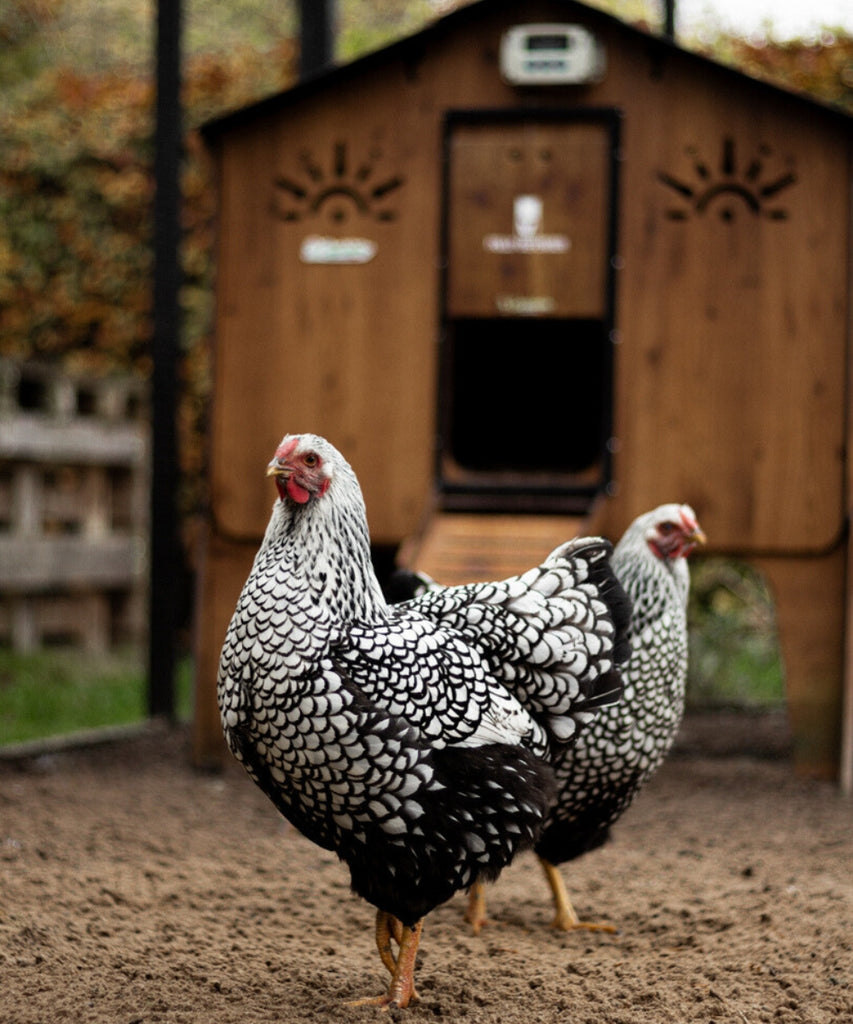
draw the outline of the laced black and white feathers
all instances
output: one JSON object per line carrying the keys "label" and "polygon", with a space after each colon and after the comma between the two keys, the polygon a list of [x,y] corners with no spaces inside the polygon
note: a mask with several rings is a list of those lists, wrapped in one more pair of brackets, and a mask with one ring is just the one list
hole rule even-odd
{"label": "laced black and white feathers", "polygon": [[[600,539],[575,544],[523,577],[452,596],[453,613],[438,621],[416,607],[387,605],[372,569],[364,504],[355,474],[341,455],[324,439],[309,434],[284,437],[269,468],[279,492],[266,533],[229,627],[220,662],[218,697],[228,746],[279,809],[308,838],[336,852],[349,866],[354,890],[411,930],[430,909],[479,877],[493,877],[521,849],[534,844],[555,794],[548,753],[621,693],[615,659],[624,642],[620,632],[627,602],[610,569],[610,547]],[[415,989],[403,966],[411,951],[407,936],[405,957],[385,962],[394,975],[386,1002],[405,1006]]]}
{"label": "laced black and white feathers", "polygon": [[668,753],[682,720],[688,663],[687,602],[689,590],[688,556],[704,539],[694,512],[688,505],[666,504],[635,519],[614,549],[613,568],[631,600],[632,612],[629,627],[630,656],[622,670],[625,690],[618,708],[606,708],[572,748],[558,751],[553,761],[558,783],[558,797],[536,852],[554,865],[568,860],[606,840],[610,824],[625,810]]}
{"label": "laced black and white feathers", "polygon": [[613,552],[613,568],[633,604],[629,627],[630,657],[623,667],[624,695],[618,707],[606,707],[572,747],[557,750],[552,760],[557,784],[557,797],[536,848],[554,897],[555,913],[554,926],[562,929],[585,928],[613,930],[613,926],[579,920],[556,866],[600,846],[608,839],[611,827],[658,768],[671,747],[682,720],[688,664],[687,601],[689,590],[689,574],[686,558],[705,539],[692,508],[686,505],[666,504],[634,520]]}

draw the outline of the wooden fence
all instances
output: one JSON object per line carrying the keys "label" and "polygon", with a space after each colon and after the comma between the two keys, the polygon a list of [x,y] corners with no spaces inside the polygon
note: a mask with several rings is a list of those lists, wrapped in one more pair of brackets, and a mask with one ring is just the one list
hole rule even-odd
{"label": "wooden fence", "polygon": [[72,377],[38,364],[0,359],[0,643],[22,652],[48,645],[68,645],[99,653],[119,644],[143,642],[145,633],[147,581],[148,459],[147,400],[143,383],[127,377],[92,378]]}

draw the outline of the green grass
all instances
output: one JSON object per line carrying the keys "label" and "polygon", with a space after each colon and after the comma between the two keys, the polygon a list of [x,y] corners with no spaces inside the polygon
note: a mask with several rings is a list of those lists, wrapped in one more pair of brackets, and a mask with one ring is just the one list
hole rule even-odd
{"label": "green grass", "polygon": [[690,654],[687,702],[691,707],[782,707],[785,700],[784,671],[779,648],[772,596],[762,578],[747,566],[727,559],[694,559],[691,568],[691,596],[689,608]]}
{"label": "green grass", "polygon": [[[0,746],[84,730],[143,722],[147,716],[147,687],[144,661],[139,652],[96,657],[73,651],[46,650],[32,654],[20,654],[0,649]],[[179,664],[176,682],[176,715],[179,720],[188,720],[191,714],[192,665],[185,659]]]}

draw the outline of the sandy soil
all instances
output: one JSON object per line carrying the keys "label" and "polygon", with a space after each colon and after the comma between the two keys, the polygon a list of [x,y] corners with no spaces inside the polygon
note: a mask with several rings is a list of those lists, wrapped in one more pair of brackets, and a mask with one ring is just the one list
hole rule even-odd
{"label": "sandy soil", "polygon": [[[387,983],[372,941],[373,909],[350,894],[345,867],[287,827],[235,764],[219,775],[198,774],[189,767],[186,734],[175,731],[0,767],[0,1020],[5,1024],[53,1024],[63,1021],[103,1024],[259,1024],[278,1021],[323,1024],[388,1019],[373,1007],[347,1008],[345,1000],[381,992]],[[458,897],[432,914],[425,927],[418,981],[422,1001],[408,1011],[392,1011],[392,1019],[591,1024],[687,1024],[703,1022],[839,1024],[853,1019],[853,807],[831,784],[797,779],[772,736],[757,759],[726,743],[729,727],[717,720],[683,736],[677,751],[618,826],[615,843],[563,869],[581,914],[618,922],[621,934],[557,934],[549,929],[549,903],[537,864],[530,855],[518,859],[489,893],[493,923],[475,938],[462,920],[464,898]],[[754,751],[762,729],[749,726]]]}

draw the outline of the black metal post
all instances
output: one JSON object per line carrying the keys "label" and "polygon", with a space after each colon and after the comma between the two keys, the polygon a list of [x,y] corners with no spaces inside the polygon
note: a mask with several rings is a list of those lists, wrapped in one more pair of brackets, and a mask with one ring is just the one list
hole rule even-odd
{"label": "black metal post", "polygon": [[175,708],[174,687],[180,571],[177,504],[178,474],[176,415],[180,317],[179,302],[180,183],[179,174],[182,143],[182,123],[180,93],[181,67],[181,0],[157,0],[156,61],[155,195],[153,213],[154,254],[152,372],[152,469],[151,492],[148,693],[149,714],[173,717]]}
{"label": "black metal post", "polygon": [[671,40],[675,40],[675,8],[676,0],[664,0],[664,35]]}
{"label": "black metal post", "polygon": [[321,70],[333,61],[335,0],[299,0],[300,20],[300,62],[299,71],[301,79]]}

